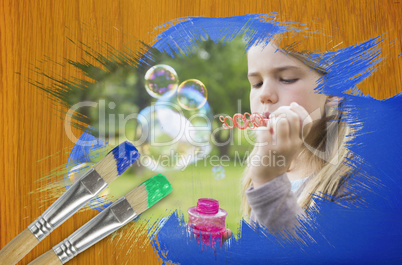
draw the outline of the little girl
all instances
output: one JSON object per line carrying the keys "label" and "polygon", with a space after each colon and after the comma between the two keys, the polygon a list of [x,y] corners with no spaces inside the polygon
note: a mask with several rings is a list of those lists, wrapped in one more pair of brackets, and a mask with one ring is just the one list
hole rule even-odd
{"label": "little girl", "polygon": [[[270,42],[266,46],[260,45],[251,47],[248,52],[248,78],[251,85],[250,99],[251,113],[260,113],[263,117],[268,118],[266,126],[256,129],[256,144],[250,156],[243,180],[243,193],[242,205],[244,216],[272,231],[283,233],[287,232],[294,233],[299,223],[298,219],[303,218],[308,211],[314,208],[315,204],[313,197],[319,196],[341,203],[343,199],[350,199],[354,196],[348,193],[344,183],[351,170],[343,161],[351,155],[345,146],[349,128],[341,119],[342,113],[337,109],[341,103],[340,98],[320,94],[314,90],[318,85],[318,80],[326,73],[313,61],[309,60],[309,56],[294,52],[286,52]],[[267,160],[276,161],[274,165]]]}

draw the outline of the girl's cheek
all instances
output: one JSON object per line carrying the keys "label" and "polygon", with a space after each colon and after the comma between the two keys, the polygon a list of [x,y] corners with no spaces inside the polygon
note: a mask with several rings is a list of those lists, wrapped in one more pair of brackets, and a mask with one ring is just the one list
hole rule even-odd
{"label": "girl's cheek", "polygon": [[252,113],[255,112],[255,111],[258,107],[258,103],[259,101],[254,97],[250,97],[250,108]]}

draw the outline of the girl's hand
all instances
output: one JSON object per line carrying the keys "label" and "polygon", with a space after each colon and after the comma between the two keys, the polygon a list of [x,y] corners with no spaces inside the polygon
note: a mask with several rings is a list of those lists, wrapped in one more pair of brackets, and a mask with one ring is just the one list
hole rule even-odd
{"label": "girl's hand", "polygon": [[229,239],[231,238],[232,234],[231,230],[230,229],[226,229],[226,231],[227,232],[223,233],[222,237],[222,241],[225,242]]}
{"label": "girl's hand", "polygon": [[289,106],[283,106],[278,108],[275,112],[271,114],[266,126],[263,126],[256,129],[257,140],[256,145],[257,150],[255,155],[250,159],[250,164],[252,172],[251,176],[254,188],[257,188],[262,185],[287,171],[292,161],[298,153],[303,144],[302,135],[307,135],[311,129],[312,125],[312,120],[307,111],[301,106],[294,102]]}

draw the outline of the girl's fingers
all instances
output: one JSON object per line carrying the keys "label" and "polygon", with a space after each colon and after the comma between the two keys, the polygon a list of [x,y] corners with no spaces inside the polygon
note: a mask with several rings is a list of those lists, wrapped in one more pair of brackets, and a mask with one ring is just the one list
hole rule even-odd
{"label": "girl's fingers", "polygon": [[271,123],[269,122],[264,126],[262,126],[255,128],[257,139],[256,146],[261,147],[263,147],[269,144],[269,146],[272,142],[272,134],[270,133],[270,129],[272,132],[272,128],[270,126]]}
{"label": "girl's fingers", "polygon": [[283,133],[285,133],[281,136],[285,137],[286,136],[290,139],[296,139],[299,137],[300,133],[300,119],[299,115],[295,112],[291,110],[289,106],[285,106],[277,109],[278,110],[273,113],[273,116],[282,117],[282,120],[284,120],[288,122],[288,124],[287,128],[283,127],[280,127],[284,129]]}
{"label": "girl's fingers", "polygon": [[273,145],[278,145],[285,142],[289,139],[290,128],[289,127],[289,123],[287,119],[287,115],[284,113],[274,116],[271,120],[270,125],[272,126],[273,130]]}
{"label": "girl's fingers", "polygon": [[294,102],[287,106],[281,106],[274,112],[270,116],[270,118],[264,126],[257,128],[257,132],[260,146],[271,144],[276,145],[290,141],[296,141],[302,138],[308,134],[311,129],[312,125],[312,118],[304,108],[295,102]]}
{"label": "girl's fingers", "polygon": [[288,110],[287,108],[287,115],[290,128],[289,137],[292,139],[297,140],[300,136],[301,135],[300,131],[301,125],[301,119],[298,113],[294,112],[290,107]]}
{"label": "girl's fingers", "polygon": [[226,229],[226,232],[222,234],[222,240],[225,241],[231,238],[232,237],[232,233],[230,229]]}
{"label": "girl's fingers", "polygon": [[301,130],[300,128],[301,133],[301,137],[303,140],[303,136],[306,136],[310,131],[312,127],[313,123],[313,121],[311,117],[307,111],[301,106],[295,102],[292,102],[290,106],[292,110],[299,114],[299,115],[301,118]]}

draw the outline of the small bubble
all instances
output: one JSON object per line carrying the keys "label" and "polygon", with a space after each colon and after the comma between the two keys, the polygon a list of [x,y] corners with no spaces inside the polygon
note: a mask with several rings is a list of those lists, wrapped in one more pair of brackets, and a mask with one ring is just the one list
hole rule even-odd
{"label": "small bubble", "polygon": [[145,75],[145,86],[146,90],[152,97],[157,98],[161,97],[163,95],[173,95],[176,91],[179,82],[177,74],[175,70],[169,65],[160,64],[154,66],[147,71]]}
{"label": "small bubble", "polygon": [[200,81],[196,79],[190,79],[181,83],[178,88],[177,93],[177,100],[181,107],[187,110],[193,110],[201,108],[207,101],[207,90],[204,84]]}
{"label": "small bubble", "polygon": [[116,106],[117,105],[113,102],[110,102],[108,105],[110,109],[114,109]]}
{"label": "small bubble", "polygon": [[224,179],[225,177],[225,169],[220,165],[216,166],[213,166],[212,169],[212,174],[216,180]]}

